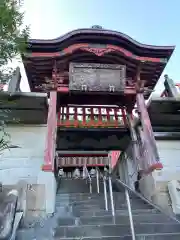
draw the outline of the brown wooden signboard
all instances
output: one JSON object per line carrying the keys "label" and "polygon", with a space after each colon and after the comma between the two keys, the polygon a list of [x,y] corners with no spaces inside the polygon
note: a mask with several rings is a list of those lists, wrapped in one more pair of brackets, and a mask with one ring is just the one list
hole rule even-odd
{"label": "brown wooden signboard", "polygon": [[58,157],[58,164],[60,167],[79,166],[85,166],[83,165],[90,166],[96,166],[100,165],[98,166],[108,165],[108,157],[95,157],[97,156],[88,157],[90,156],[86,157],[75,157],[71,156],[73,157]]}
{"label": "brown wooden signboard", "polygon": [[69,76],[69,90],[72,91],[77,91],[98,92],[117,92],[124,91],[125,85],[126,71],[126,67],[123,65],[110,64],[82,63],[70,63]]}

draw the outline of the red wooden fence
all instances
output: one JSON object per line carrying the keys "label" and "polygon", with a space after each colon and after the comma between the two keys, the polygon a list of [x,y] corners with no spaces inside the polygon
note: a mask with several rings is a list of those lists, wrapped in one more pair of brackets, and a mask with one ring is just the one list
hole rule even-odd
{"label": "red wooden fence", "polygon": [[71,127],[101,127],[116,128],[125,127],[126,123],[126,114],[125,110],[117,107],[106,107],[98,106],[94,107],[90,106],[69,106],[65,107],[61,107],[59,111],[58,116],[57,124],[58,126]]}

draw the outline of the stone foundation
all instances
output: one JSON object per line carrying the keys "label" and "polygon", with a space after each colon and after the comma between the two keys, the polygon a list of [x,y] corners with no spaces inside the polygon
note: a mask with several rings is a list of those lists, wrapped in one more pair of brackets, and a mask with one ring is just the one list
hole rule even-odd
{"label": "stone foundation", "polygon": [[56,187],[56,181],[53,173],[51,172],[45,172],[41,171],[38,175],[36,185],[35,183],[31,184],[26,181],[22,180],[13,185],[3,185],[3,191],[7,191],[11,189],[15,189],[18,190],[19,195],[18,200],[18,210],[24,211],[24,215],[41,215],[50,214],[54,213],[55,209]]}
{"label": "stone foundation", "polygon": [[141,194],[156,205],[160,207],[166,211],[167,212],[172,213],[171,201],[170,198],[168,188],[168,181],[161,181],[158,179],[156,177],[157,172],[156,172],[146,176],[142,177],[142,178],[140,181],[140,188]]}
{"label": "stone foundation", "polygon": [[[46,213],[50,214],[54,213],[55,209],[56,194],[57,186],[56,180],[54,174],[55,173],[49,172],[45,172],[41,171],[38,176],[37,184],[42,187],[41,188],[41,190],[42,192],[44,187],[44,190],[43,195],[44,193],[44,199],[39,193],[39,200],[44,201],[44,205],[46,210]],[[39,192],[40,194],[40,191]]]}

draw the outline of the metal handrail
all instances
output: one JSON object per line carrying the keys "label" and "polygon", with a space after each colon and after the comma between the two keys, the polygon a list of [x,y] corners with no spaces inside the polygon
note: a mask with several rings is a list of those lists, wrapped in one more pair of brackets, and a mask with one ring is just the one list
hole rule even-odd
{"label": "metal handrail", "polygon": [[106,211],[108,211],[108,206],[107,193],[106,178],[106,176],[103,176],[103,175],[100,171],[98,167],[96,168],[103,180],[104,194],[105,208]]}
{"label": "metal handrail", "polygon": [[[128,213],[129,217],[130,225],[132,240],[136,240],[134,227],[134,223],[132,213],[131,203],[130,201],[129,192],[130,188],[125,184],[119,180],[116,179],[118,182],[122,184],[125,190],[125,195],[128,209]],[[110,191],[110,193],[112,189],[111,174],[109,174],[109,180],[110,178],[109,182],[111,182],[111,186]],[[112,209],[112,214],[114,217],[113,212],[113,208]],[[112,206],[114,206],[114,204],[110,206],[114,207]],[[111,204],[113,203],[111,200]]]}
{"label": "metal handrail", "polygon": [[125,192],[125,193],[128,209],[130,224],[131,230],[132,240],[134,240],[136,239],[135,235],[134,224],[132,215],[131,202],[130,204],[129,192],[131,192],[135,195],[141,199],[145,202],[152,206],[152,207],[156,209],[166,216],[179,223],[180,223],[180,221],[175,217],[166,213],[163,209],[156,205],[151,202],[146,198],[139,193],[130,188],[130,187],[120,180],[119,179],[115,179],[117,183],[118,182],[123,188],[124,186]]}
{"label": "metal handrail", "polygon": [[92,180],[87,168],[87,166],[84,166],[84,167],[86,171],[87,176],[89,180],[89,190],[92,195]]}
{"label": "metal handrail", "polygon": [[108,178],[109,184],[110,197],[111,205],[112,215],[114,218],[115,214],[114,201],[114,200],[112,188],[112,182],[110,174]]}
{"label": "metal handrail", "polygon": [[132,213],[131,205],[130,200],[129,193],[127,189],[128,188],[125,188],[125,192],[126,200],[128,208],[128,212],[129,216],[130,226],[131,230],[132,240],[135,240],[136,239],[135,235],[134,224]]}
{"label": "metal handrail", "polygon": [[108,206],[107,193],[106,179],[105,175],[104,177],[103,175],[103,179],[104,193],[105,206],[105,210],[108,211]]}
{"label": "metal handrail", "polygon": [[109,173],[110,172],[106,172],[108,173],[108,176],[102,174],[98,168],[97,169],[102,177],[103,177],[104,192],[105,206],[106,211],[108,211],[108,205],[107,194],[107,190],[106,181],[108,177],[109,186],[110,196],[111,208],[113,218],[115,215],[114,201],[112,187],[112,182],[111,177]]}
{"label": "metal handrail", "polygon": [[99,194],[100,193],[99,180],[99,172],[97,167],[96,170],[96,174],[97,188],[97,193]]}
{"label": "metal handrail", "polygon": [[137,192],[132,189],[127,185],[119,179],[115,179],[116,181],[117,182],[126,189],[129,191],[127,192],[131,192],[138,197],[142,199],[142,200],[150,205],[157,210],[160,211],[160,212],[168,217],[169,217],[173,220],[179,223],[180,223],[180,221],[173,215],[167,213],[160,207],[153,203],[149,200],[146,198],[141,194]]}

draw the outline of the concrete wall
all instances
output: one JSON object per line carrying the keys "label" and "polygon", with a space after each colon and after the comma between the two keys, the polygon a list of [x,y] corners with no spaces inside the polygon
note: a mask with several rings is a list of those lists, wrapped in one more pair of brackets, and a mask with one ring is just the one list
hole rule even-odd
{"label": "concrete wall", "polygon": [[156,141],[161,161],[163,164],[163,169],[158,171],[158,170],[153,172],[153,173],[148,176],[144,176],[141,180],[140,183],[140,187],[141,191],[144,195],[146,197],[151,200],[156,204],[161,206],[162,207],[167,211],[171,211],[171,200],[169,195],[168,186],[168,182],[172,181],[173,180],[180,180],[180,141],[176,141],[170,140],[172,141],[164,140],[159,140],[157,141]]}
{"label": "concrete wall", "polygon": [[163,163],[163,169],[157,174],[156,178],[161,181],[168,181],[174,179],[180,179],[180,141],[176,141],[172,140],[170,141],[166,140],[162,141],[158,140],[157,143],[158,150],[160,155],[161,162]]}
{"label": "concrete wall", "polygon": [[46,130],[46,126],[25,126],[19,125],[21,126],[11,126],[7,127],[6,131],[10,134],[11,138],[11,144],[20,147],[18,148],[10,148],[9,150],[5,150],[1,153],[0,158],[0,182],[6,185],[16,184],[20,180],[24,180],[32,184],[37,183],[37,179],[39,171],[41,170],[41,166],[43,162],[44,156],[45,144]]}
{"label": "concrete wall", "polygon": [[[157,170],[150,174],[142,177],[140,181],[140,190],[143,195],[154,203],[160,206],[166,210],[164,211],[172,211],[171,205],[171,201],[168,189],[168,182],[175,180],[180,180],[180,141],[172,141],[162,140],[156,142],[160,156],[161,161],[164,167],[162,170]],[[127,153],[123,153],[117,167],[119,168],[120,179],[128,185],[133,189],[134,187],[134,183],[137,179],[137,172],[136,163],[135,165],[132,159],[131,148],[130,145],[126,152]]]}
{"label": "concrete wall", "polygon": [[44,155],[46,139],[46,129],[47,129],[45,125],[23,125],[17,125],[15,126],[7,126],[6,131],[11,135],[11,144],[20,147],[18,148],[11,148],[2,152],[0,156],[0,182],[3,184],[4,188],[17,188],[21,193],[21,208],[27,212],[32,211],[46,211],[46,213],[50,213],[54,212],[56,189],[56,183],[54,175],[52,172],[43,172],[41,169],[44,159]]}

